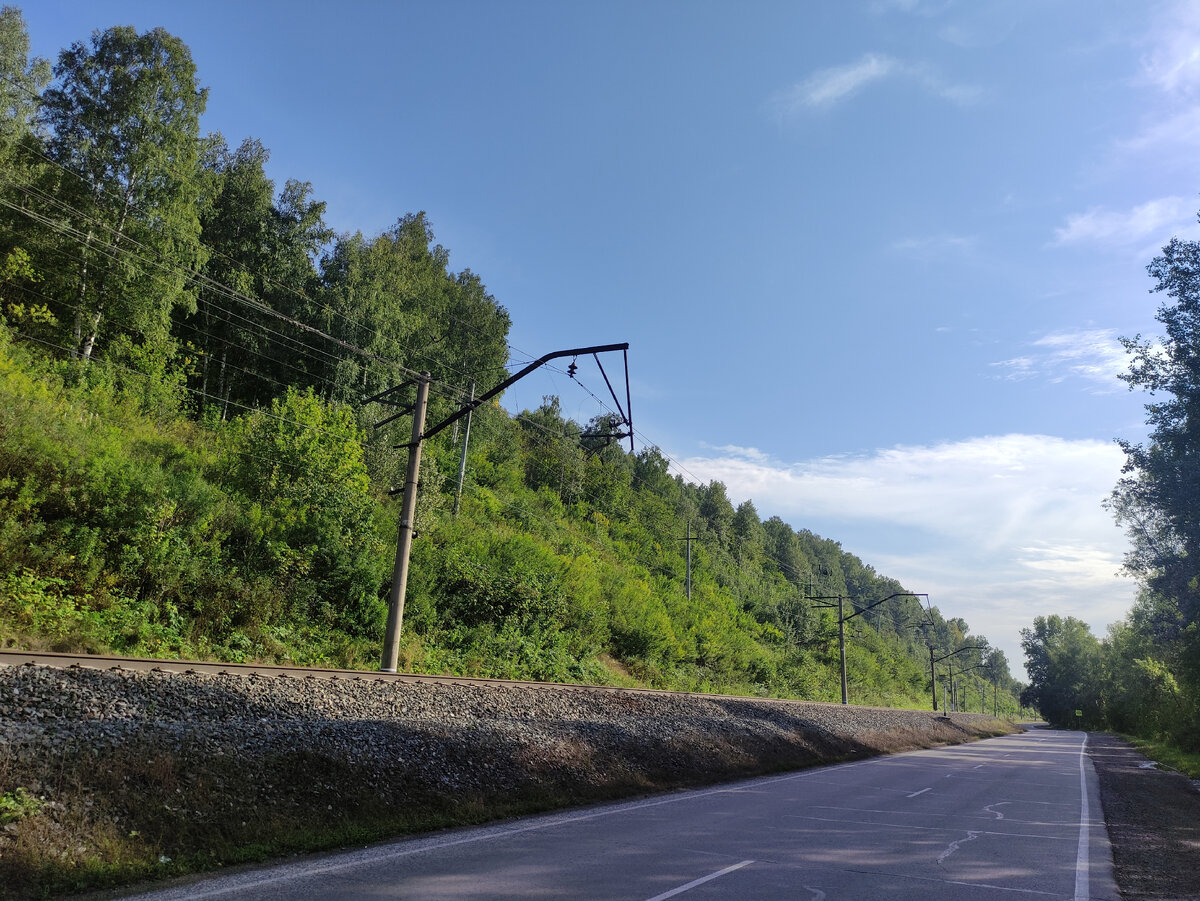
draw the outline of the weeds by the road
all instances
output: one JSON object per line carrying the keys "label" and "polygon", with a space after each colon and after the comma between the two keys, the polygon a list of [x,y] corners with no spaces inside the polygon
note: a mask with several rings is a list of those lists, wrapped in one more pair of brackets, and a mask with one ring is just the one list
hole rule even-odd
{"label": "weeds by the road", "polygon": [[1129,735],[1120,736],[1135,747],[1149,759],[1193,779],[1200,779],[1200,753],[1182,748],[1166,742],[1151,740]]}

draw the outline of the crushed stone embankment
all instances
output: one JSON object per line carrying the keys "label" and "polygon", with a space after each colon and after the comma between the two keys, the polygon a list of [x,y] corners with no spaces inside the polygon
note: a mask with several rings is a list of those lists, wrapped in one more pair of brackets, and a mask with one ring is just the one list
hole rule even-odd
{"label": "crushed stone embankment", "polygon": [[227,862],[534,810],[700,784],[861,756],[960,742],[1015,729],[990,717],[786,701],[512,686],[277,678],[131,672],[0,666],[0,794],[20,798],[23,811],[0,829],[0,881],[16,894],[61,886],[64,873],[78,872],[80,889],[98,884],[88,873],[104,871],[108,881],[194,870]]}

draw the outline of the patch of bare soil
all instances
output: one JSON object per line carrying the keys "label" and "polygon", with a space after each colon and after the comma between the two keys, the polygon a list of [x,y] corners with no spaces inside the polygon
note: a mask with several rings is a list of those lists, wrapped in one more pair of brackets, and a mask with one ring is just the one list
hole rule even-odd
{"label": "patch of bare soil", "polygon": [[1088,751],[1098,774],[1103,808],[1113,852],[1116,881],[1124,899],[1200,899],[1200,794],[1187,778],[1177,773],[1157,769],[1139,752],[1120,739],[1110,735],[1094,733],[1089,736]]}

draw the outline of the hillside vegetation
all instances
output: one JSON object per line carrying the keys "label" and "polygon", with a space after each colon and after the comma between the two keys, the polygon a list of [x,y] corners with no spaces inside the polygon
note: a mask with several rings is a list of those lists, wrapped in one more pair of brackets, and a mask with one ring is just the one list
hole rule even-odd
{"label": "hillside vegetation", "polygon": [[[0,633],[7,646],[364,667],[378,666],[400,504],[387,492],[402,483],[410,419],[372,426],[394,410],[361,402],[428,369],[434,377],[430,423],[507,377],[509,315],[471,270],[454,270],[425,213],[406,214],[381,235],[332,234],[310,184],[293,179],[278,187],[266,174],[267,149],[249,137],[236,146],[199,128],[206,98],[185,43],[162,30],[108,29],[63,51],[53,69],[31,58],[20,12],[7,6],[0,16],[0,93],[4,94],[0,155]],[[833,542],[731,501],[721,483],[697,484],[653,446],[630,451],[602,436],[620,425],[612,412],[576,424],[551,397],[515,416],[490,403],[474,413],[460,512],[453,512],[462,432],[447,429],[426,445],[400,666],[417,671],[608,683],[831,700],[840,698],[836,615],[808,597],[846,595],[849,611],[906,590]],[[847,652],[852,702],[920,706],[930,703],[929,645],[953,658],[973,710],[987,701],[1014,712],[1018,690],[1002,654],[957,619],[902,596],[848,621]],[[695,540],[689,598],[684,540],[690,528]],[[586,367],[575,377],[585,391],[600,376]]]}

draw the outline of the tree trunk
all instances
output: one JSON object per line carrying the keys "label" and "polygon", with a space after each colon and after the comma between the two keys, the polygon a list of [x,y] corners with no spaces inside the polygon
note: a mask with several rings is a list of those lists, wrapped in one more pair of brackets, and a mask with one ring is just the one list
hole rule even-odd
{"label": "tree trunk", "polygon": [[218,394],[221,400],[221,406],[220,421],[226,420],[229,393],[226,381],[226,364],[227,348],[222,348],[220,361],[218,371]]}
{"label": "tree trunk", "polygon": [[83,338],[84,304],[86,298],[88,281],[88,260],[93,231],[89,228],[86,236],[84,250],[81,261],[79,284],[77,292],[73,334],[74,341],[71,353],[73,358],[80,358]]}
{"label": "tree trunk", "polygon": [[89,335],[84,341],[80,354],[83,361],[88,362],[93,351],[98,333],[98,328],[102,317],[103,307],[101,304],[95,311],[92,317],[91,325]]}

